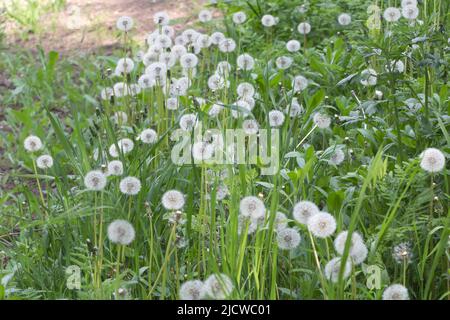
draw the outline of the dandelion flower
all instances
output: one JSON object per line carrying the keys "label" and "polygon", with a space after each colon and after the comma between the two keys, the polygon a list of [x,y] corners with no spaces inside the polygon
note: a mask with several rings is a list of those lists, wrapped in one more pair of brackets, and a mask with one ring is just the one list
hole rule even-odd
{"label": "dandelion flower", "polygon": [[285,56],[281,56],[277,58],[275,62],[278,69],[286,70],[287,69],[292,65],[293,61],[294,60],[290,57]]}
{"label": "dandelion flower", "polygon": [[125,154],[126,154],[132,151],[134,147],[134,143],[131,139],[125,138],[121,139],[117,142],[120,150]]}
{"label": "dandelion flower", "polygon": [[201,48],[207,48],[211,46],[212,42],[211,38],[207,35],[202,34],[197,37],[196,42],[197,46]]}
{"label": "dandelion flower", "polygon": [[[341,259],[340,257],[336,257],[331,260],[326,264],[325,269],[325,276],[327,279],[332,281],[333,283],[337,283],[339,279],[339,275],[341,268]],[[344,279],[348,277],[350,275],[351,271],[351,263],[348,259],[345,264],[345,268],[343,273],[343,277]]]}
{"label": "dandelion flower", "polygon": [[223,274],[214,274],[210,276],[205,280],[205,293],[211,298],[218,300],[222,300],[226,298],[231,294],[234,289],[234,286],[231,280],[227,275]]}
{"label": "dandelion flower", "polygon": [[331,123],[331,119],[328,115],[319,113],[316,113],[313,117],[313,121],[315,125],[317,125],[318,128],[323,129],[327,128],[329,127]]}
{"label": "dandelion flower", "polygon": [[229,191],[227,186],[223,184],[221,184],[217,186],[216,191],[216,199],[220,201],[221,200],[225,199],[229,193]]}
{"label": "dandelion flower", "polygon": [[435,148],[427,148],[420,156],[421,160],[420,165],[423,170],[433,173],[441,171],[445,166],[445,157],[443,153],[439,150]]}
{"label": "dandelion flower", "polygon": [[148,74],[143,74],[138,80],[138,82],[139,86],[143,89],[151,88],[152,87],[156,84],[153,78]]}
{"label": "dandelion flower", "polygon": [[[338,234],[334,241],[334,246],[337,253],[341,255],[343,254],[348,235],[348,231],[342,231],[342,232]],[[350,246],[350,254],[352,251],[354,246],[359,243],[363,243],[363,239],[361,235],[357,232],[353,232],[351,241]]]}
{"label": "dandelion flower", "polygon": [[351,17],[350,15],[346,13],[343,13],[338,16],[338,23],[343,26],[346,26],[350,24],[351,22]]}
{"label": "dandelion flower", "polygon": [[248,54],[241,54],[243,55],[239,55],[237,59],[237,63],[238,67],[246,71],[251,70],[254,68],[254,64],[255,64],[254,60],[252,56]]}
{"label": "dandelion flower", "polygon": [[134,195],[138,194],[141,189],[141,183],[138,178],[129,176],[124,178],[120,181],[119,188],[122,193],[128,195]]}
{"label": "dandelion flower", "polygon": [[319,212],[309,218],[307,224],[310,231],[313,235],[319,238],[325,238],[331,235],[335,232],[336,228],[336,221],[334,217],[330,214],[326,212]]}
{"label": "dandelion flower", "polygon": [[186,114],[182,116],[179,121],[180,128],[186,131],[192,130],[197,124],[197,116],[194,114]]}
{"label": "dandelion flower", "polygon": [[407,19],[410,20],[414,20],[418,17],[419,13],[419,8],[418,10],[417,6],[409,5],[407,6],[402,7],[402,16]]}
{"label": "dandelion flower", "polygon": [[101,90],[100,95],[102,100],[110,100],[113,95],[114,97],[114,92],[112,88],[110,87],[108,87]]}
{"label": "dandelion flower", "polygon": [[397,263],[402,264],[406,263],[408,264],[411,262],[413,255],[410,243],[408,242],[403,242],[399,244],[395,246],[394,246],[393,250],[392,255],[394,259]]}
{"label": "dandelion flower", "polygon": [[236,43],[233,39],[229,38],[226,38],[219,43],[219,50],[222,52],[227,53],[232,52],[234,51],[236,47]]}
{"label": "dandelion flower", "polygon": [[291,250],[295,248],[300,244],[301,238],[299,233],[297,229],[291,228],[285,228],[277,232],[277,240],[278,246],[280,249],[287,250]]}
{"label": "dandelion flower", "polygon": [[226,84],[226,82],[224,78],[218,74],[214,74],[208,78],[208,85],[209,89],[213,90],[217,90],[225,88]]}
{"label": "dandelion flower", "polygon": [[383,15],[384,19],[388,22],[395,22],[399,20],[401,16],[401,13],[399,9],[394,7],[389,7],[384,11]]}
{"label": "dandelion flower", "polygon": [[235,24],[241,24],[245,22],[247,18],[246,13],[241,11],[233,14],[232,19]]}
{"label": "dandelion flower", "polygon": [[135,236],[135,231],[132,225],[128,221],[122,220],[116,220],[109,224],[107,231],[107,234],[110,241],[122,245],[128,245],[134,240]]}
{"label": "dandelion flower", "polygon": [[295,52],[299,51],[301,46],[299,41],[295,40],[291,40],[286,43],[286,49],[290,52]]}
{"label": "dandelion flower", "polygon": [[246,231],[248,235],[252,234],[257,230],[258,226],[257,220],[253,219],[250,217],[244,216],[242,214],[238,215],[238,235],[240,235],[244,232]]}
{"label": "dandelion flower", "polygon": [[365,86],[373,86],[377,84],[377,72],[373,69],[369,68],[364,70],[363,70],[360,75],[360,83]]}
{"label": "dandelion flower", "polygon": [[107,171],[108,175],[110,175],[119,176],[123,174],[123,164],[121,161],[117,160],[112,160],[114,161],[109,162],[107,167]]}
{"label": "dandelion flower", "polygon": [[48,169],[52,167],[53,165],[53,158],[49,155],[40,155],[36,160],[36,164],[38,168],[43,169]]}
{"label": "dandelion flower", "polygon": [[297,98],[294,97],[292,100],[291,105],[286,108],[285,112],[292,118],[294,118],[300,116],[304,111],[304,110],[303,106],[299,103]]}
{"label": "dandelion flower", "polygon": [[117,20],[116,25],[119,30],[127,32],[128,31],[132,29],[133,25],[133,20],[131,17],[127,16],[122,16]]}
{"label": "dandelion flower", "polygon": [[29,152],[35,152],[40,150],[43,146],[42,142],[40,138],[36,136],[31,135],[24,139],[24,148]]}
{"label": "dandelion flower", "polygon": [[358,265],[365,261],[365,258],[366,260],[368,254],[368,250],[366,246],[363,242],[357,242],[350,253],[350,256],[354,265]]}
{"label": "dandelion flower", "polygon": [[93,171],[88,172],[84,178],[84,183],[87,189],[97,191],[104,189],[106,185],[107,180],[105,174],[102,172],[97,170],[93,170]]}
{"label": "dandelion flower", "polygon": [[342,163],[345,159],[345,155],[343,151],[340,149],[336,149],[333,154],[328,161],[328,163],[334,165],[338,165]]}
{"label": "dandelion flower", "polygon": [[253,97],[255,93],[255,91],[254,87],[250,83],[244,82],[245,83],[240,83],[237,87],[237,93],[239,97]]}
{"label": "dandelion flower", "polygon": [[255,220],[265,215],[266,208],[262,200],[257,197],[253,196],[248,196],[241,199],[240,204],[240,213],[245,217],[250,217]]}
{"label": "dandelion flower", "polygon": [[154,23],[157,24],[164,26],[164,25],[168,25],[170,20],[169,16],[166,11],[161,11],[154,14],[153,19]]}
{"label": "dandelion flower", "polygon": [[146,129],[142,131],[139,137],[140,139],[143,143],[150,144],[155,143],[158,137],[158,136],[155,130],[151,129]]}
{"label": "dandelion flower", "polygon": [[134,63],[132,59],[128,58],[122,58],[117,61],[116,71],[120,74],[128,74],[132,72],[134,68]]}
{"label": "dandelion flower", "polygon": [[201,141],[193,144],[192,149],[192,156],[194,160],[201,161],[210,159],[213,155],[214,151],[214,146],[208,143]]}
{"label": "dandelion flower", "polygon": [[183,68],[192,68],[196,67],[198,63],[198,59],[196,55],[192,53],[187,53],[180,58],[180,64],[181,64]]}
{"label": "dandelion flower", "polygon": [[212,44],[217,45],[219,45],[220,42],[226,39],[225,35],[221,32],[215,32],[211,34],[210,39],[211,37]]}
{"label": "dandelion flower", "polygon": [[269,119],[269,123],[271,127],[279,127],[283,125],[285,118],[284,113],[278,110],[271,110],[268,115]]}
{"label": "dandelion flower", "polygon": [[294,206],[293,211],[293,216],[296,221],[302,224],[307,224],[310,217],[314,216],[320,212],[319,208],[312,202],[310,201],[300,201]]}
{"label": "dandelion flower", "polygon": [[199,14],[198,15],[199,21],[204,22],[208,22],[212,20],[212,13],[211,11],[204,9],[206,10],[201,10]]}
{"label": "dandelion flower", "polygon": [[401,5],[401,7],[412,6],[417,6],[417,0],[402,0]]}
{"label": "dandelion flower", "polygon": [[187,53],[187,48],[182,45],[174,45],[171,50],[172,55],[177,59],[179,59],[184,55]]}
{"label": "dandelion flower", "polygon": [[409,300],[409,296],[407,288],[402,285],[398,284],[393,284],[385,289],[383,293],[382,298],[384,300]]}
{"label": "dandelion flower", "polygon": [[304,35],[309,34],[311,30],[311,26],[310,24],[306,22],[303,22],[298,25],[297,29],[299,33]]}
{"label": "dandelion flower", "polygon": [[266,27],[271,27],[277,24],[277,21],[275,17],[271,15],[264,15],[261,19],[261,23]]}
{"label": "dandelion flower", "polygon": [[162,197],[162,205],[168,210],[178,210],[182,209],[185,203],[185,199],[183,194],[180,191],[176,190],[170,190],[166,192],[165,192]]}
{"label": "dandelion flower", "polygon": [[242,126],[245,133],[249,135],[257,134],[259,130],[259,126],[257,121],[253,119],[246,119],[248,120],[244,120]]}
{"label": "dandelion flower", "polygon": [[180,288],[179,295],[180,299],[183,300],[199,300],[203,297],[204,291],[204,285],[202,281],[198,280],[191,280],[183,283]]}
{"label": "dandelion flower", "polygon": [[308,80],[304,77],[300,75],[297,75],[293,80],[292,86],[294,92],[299,92],[305,90],[308,85]]}
{"label": "dandelion flower", "polygon": [[288,219],[286,215],[284,213],[280,212],[276,212],[276,215],[273,224],[276,231],[280,231],[288,227]]}

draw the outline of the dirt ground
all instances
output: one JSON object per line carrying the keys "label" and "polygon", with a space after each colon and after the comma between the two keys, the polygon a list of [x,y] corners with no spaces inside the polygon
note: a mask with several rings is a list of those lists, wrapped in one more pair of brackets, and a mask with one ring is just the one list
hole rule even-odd
{"label": "dirt ground", "polygon": [[7,42],[32,49],[38,44],[42,45],[45,50],[53,50],[63,53],[90,52],[102,48],[108,49],[115,46],[118,40],[115,26],[117,18],[123,15],[128,15],[134,19],[135,25],[133,32],[133,38],[137,40],[143,40],[148,33],[154,30],[154,24],[152,20],[153,14],[159,11],[166,11],[175,23],[174,28],[180,29],[191,23],[206,0],[67,0],[65,9],[59,12],[46,14],[39,19],[39,31],[35,34],[30,33],[25,36],[17,30],[17,26],[12,23],[7,23],[6,28]]}

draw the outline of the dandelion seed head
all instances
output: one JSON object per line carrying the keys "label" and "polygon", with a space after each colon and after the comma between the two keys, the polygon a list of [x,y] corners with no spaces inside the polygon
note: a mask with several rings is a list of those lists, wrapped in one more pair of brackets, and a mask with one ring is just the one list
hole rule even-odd
{"label": "dandelion seed head", "polygon": [[113,95],[114,97],[114,93],[113,88],[109,87],[105,88],[103,88],[100,93],[101,99],[104,100],[110,100]]}
{"label": "dandelion seed head", "polygon": [[183,68],[190,69],[196,67],[198,63],[198,58],[195,54],[191,53],[187,53],[180,58],[180,64],[181,64]]}
{"label": "dandelion seed head", "polygon": [[310,24],[306,22],[301,22],[297,27],[298,32],[301,34],[305,35],[310,33],[311,31],[311,26]]}
{"label": "dandelion seed head", "polygon": [[279,230],[277,234],[277,240],[278,246],[280,249],[287,250],[291,250],[295,248],[300,244],[301,240],[300,234],[299,234],[298,230],[297,230],[293,228],[286,228]]}
{"label": "dandelion seed head", "polygon": [[422,169],[428,172],[433,173],[438,172],[444,169],[445,165],[445,160],[446,162],[445,156],[441,151],[435,148],[429,148],[422,152],[420,156],[421,160],[420,165]]}
{"label": "dandelion seed head", "polygon": [[203,9],[205,10],[201,10],[198,15],[199,21],[204,22],[204,23],[207,22],[211,21],[213,16],[212,17],[212,12],[209,10]]}
{"label": "dandelion seed head", "polygon": [[339,165],[345,160],[345,156],[344,152],[340,149],[336,149],[333,153],[329,160],[328,161],[329,164],[335,165]]}
{"label": "dandelion seed head", "polygon": [[401,7],[412,6],[417,6],[417,0],[402,0],[401,3]]}
{"label": "dandelion seed head", "polygon": [[268,115],[269,119],[269,123],[271,127],[279,127],[283,125],[285,118],[284,113],[278,110],[271,110]]}
{"label": "dandelion seed head", "polygon": [[180,118],[179,123],[181,129],[187,131],[192,130],[197,124],[197,115],[195,114],[185,114]]}
{"label": "dandelion seed head", "polygon": [[[340,257],[336,257],[331,260],[326,264],[325,269],[325,278],[337,284],[341,267],[341,259]],[[351,263],[348,259],[345,264],[345,268],[343,273],[343,277],[344,279],[348,277],[350,275],[351,271]]]}
{"label": "dandelion seed head", "polygon": [[320,113],[316,113],[313,117],[313,121],[318,128],[323,129],[327,128],[329,127],[331,123],[331,119],[328,115]]}
{"label": "dandelion seed head", "polygon": [[286,43],[286,49],[290,52],[295,52],[299,51],[301,46],[299,41],[295,40],[291,40]]}
{"label": "dandelion seed head", "polygon": [[165,192],[162,197],[162,204],[166,210],[178,210],[182,209],[185,203],[185,199],[183,194],[180,191],[176,190],[170,190],[166,192]]}
{"label": "dandelion seed head", "polygon": [[133,26],[133,20],[131,17],[127,16],[122,16],[120,17],[119,17],[116,23],[116,27],[120,30],[126,32],[131,30]]}
{"label": "dandelion seed head", "polygon": [[84,179],[84,183],[86,187],[88,190],[99,191],[105,188],[107,180],[107,179],[104,173],[98,170],[92,170],[94,171],[90,171],[85,175]]}
{"label": "dandelion seed head", "polygon": [[294,206],[293,211],[293,216],[296,221],[302,224],[307,224],[309,218],[319,213],[320,211],[319,209],[313,202],[309,201],[300,201]]}
{"label": "dandelion seed head", "polygon": [[33,135],[29,135],[31,136],[26,137],[24,141],[24,147],[26,151],[31,152],[35,152],[40,150],[43,146],[41,139],[38,137]]}
{"label": "dandelion seed head", "polygon": [[240,213],[245,217],[250,217],[255,220],[265,215],[266,209],[263,201],[257,197],[253,196],[249,196],[242,198],[240,202]]}
{"label": "dandelion seed head", "polygon": [[307,88],[308,84],[308,80],[303,76],[299,75],[293,79],[292,87],[294,92],[298,92],[302,91]]}
{"label": "dandelion seed head", "polygon": [[107,174],[110,175],[119,176],[123,174],[123,164],[121,161],[117,160],[113,160],[108,163],[107,170]]}
{"label": "dandelion seed head", "polygon": [[179,297],[182,300],[201,300],[204,294],[204,285],[202,281],[198,280],[191,280],[185,282],[180,286]]}
{"label": "dandelion seed head", "polygon": [[249,235],[253,234],[258,228],[258,224],[257,220],[253,219],[250,217],[244,216],[242,214],[238,215],[238,235],[240,235],[244,233],[245,232]]}
{"label": "dandelion seed head", "polygon": [[48,169],[52,167],[54,163],[53,160],[53,158],[49,155],[40,155],[36,160],[36,164],[38,168],[43,169]]}
{"label": "dandelion seed head", "polygon": [[402,16],[407,19],[410,20],[414,20],[418,17],[419,13],[419,8],[418,10],[417,6],[411,5],[406,6],[402,7]]}
{"label": "dandelion seed head", "polygon": [[120,74],[128,74],[132,72],[134,68],[134,64],[135,65],[133,60],[129,58],[122,58],[117,61],[116,71]]}
{"label": "dandelion seed head", "polygon": [[246,119],[248,120],[244,120],[242,126],[245,133],[249,135],[257,134],[259,130],[259,125],[257,121],[253,119]]}
{"label": "dandelion seed head", "polygon": [[373,69],[369,68],[364,70],[363,70],[360,75],[360,83],[365,86],[373,86],[377,84],[377,72]]}
{"label": "dandelion seed head", "polygon": [[411,263],[413,256],[411,245],[409,242],[403,242],[393,247],[392,255],[394,259],[397,263],[402,264],[406,263],[407,264]]}
{"label": "dandelion seed head", "polygon": [[384,300],[410,300],[407,288],[402,285],[398,284],[393,284],[385,289],[383,293],[382,298]]}
{"label": "dandelion seed head", "polygon": [[151,129],[144,129],[139,136],[140,140],[144,143],[146,144],[150,144],[155,143],[158,137],[158,136],[155,130]]}
{"label": "dandelion seed head", "polygon": [[285,56],[281,56],[277,58],[275,62],[278,69],[286,70],[287,69],[292,65],[293,61],[294,60],[290,57]]}
{"label": "dandelion seed head", "polygon": [[223,39],[219,44],[219,49],[220,51],[225,53],[229,53],[234,51],[236,47],[236,43],[233,39],[229,38],[225,38],[227,39]]}
{"label": "dandelion seed head", "polygon": [[213,299],[222,300],[226,298],[231,294],[234,289],[233,283],[227,275],[223,274],[214,274],[210,276],[205,280],[205,291],[206,295]]}
{"label": "dandelion seed head", "polygon": [[165,26],[163,25],[168,25],[170,21],[170,18],[166,11],[161,11],[154,14],[153,19],[154,23],[160,25]]}
{"label": "dandelion seed head", "polygon": [[194,160],[201,161],[210,159],[213,155],[214,151],[214,146],[208,143],[201,141],[193,144],[192,149],[192,156]]}
{"label": "dandelion seed head", "polygon": [[275,17],[271,15],[265,15],[261,18],[261,22],[264,27],[271,27],[277,24],[277,21]]}
{"label": "dandelion seed head", "polygon": [[363,242],[357,242],[350,253],[350,256],[354,265],[358,265],[365,261],[367,257],[368,253],[368,250],[366,246]]}
{"label": "dandelion seed head", "polygon": [[239,55],[237,59],[237,66],[243,70],[249,71],[247,70],[252,70],[254,67],[255,62],[252,56],[248,54],[241,54],[243,55]]}
{"label": "dandelion seed head", "polygon": [[225,35],[221,32],[215,32],[210,35],[211,40],[212,44],[217,45],[219,45],[221,41],[222,41],[226,39]]}
{"label": "dandelion seed head", "polygon": [[124,178],[120,181],[119,188],[122,193],[128,195],[134,195],[138,194],[141,189],[141,183],[139,179],[138,178],[129,176]]}
{"label": "dandelion seed head", "polygon": [[[334,246],[337,253],[341,255],[343,254],[345,248],[345,244],[347,240],[348,235],[348,231],[341,231],[337,236],[334,241]],[[363,239],[359,232],[353,232],[350,247],[350,252],[352,252],[354,246],[359,243],[363,243]]]}
{"label": "dandelion seed head", "polygon": [[401,13],[399,9],[394,7],[389,7],[384,11],[383,15],[384,19],[388,22],[395,22],[399,20],[401,16]]}
{"label": "dandelion seed head", "polygon": [[330,214],[326,212],[319,212],[309,218],[307,224],[310,231],[313,235],[319,238],[325,238],[331,235],[335,232],[336,228],[336,221],[334,217]]}
{"label": "dandelion seed head", "polygon": [[338,23],[343,26],[346,26],[350,24],[352,20],[350,15],[347,13],[343,13],[338,16]]}
{"label": "dandelion seed head", "polygon": [[240,83],[237,87],[237,93],[239,97],[253,97],[255,93],[255,89],[254,89],[253,85],[247,82],[243,82],[245,83]]}
{"label": "dandelion seed head", "polygon": [[232,19],[234,23],[239,25],[240,24],[244,23],[247,19],[247,15],[242,11],[241,11],[233,14]]}
{"label": "dandelion seed head", "polygon": [[135,231],[132,225],[127,221],[118,219],[110,223],[107,229],[107,234],[110,241],[122,245],[128,245],[134,240],[135,236]]}

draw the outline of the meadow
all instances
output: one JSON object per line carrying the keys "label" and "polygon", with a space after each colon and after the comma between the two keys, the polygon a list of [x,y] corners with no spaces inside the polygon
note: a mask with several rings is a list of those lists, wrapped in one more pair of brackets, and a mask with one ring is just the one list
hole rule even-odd
{"label": "meadow", "polygon": [[[449,81],[450,43],[449,1],[439,0],[269,0],[210,1],[190,14],[196,19],[179,29],[165,10],[148,17],[154,27],[148,30],[124,11],[108,32],[120,44],[109,51],[73,55],[38,46],[32,50],[11,45],[0,31],[0,205],[0,299],[220,299],[301,300],[305,299],[398,300],[445,300],[450,298],[450,234],[449,187],[447,159],[450,153]],[[30,30],[38,30],[39,20],[8,8],[0,20],[28,17]],[[138,27],[147,33],[143,41],[135,39]],[[65,5],[59,0],[54,11]]]}

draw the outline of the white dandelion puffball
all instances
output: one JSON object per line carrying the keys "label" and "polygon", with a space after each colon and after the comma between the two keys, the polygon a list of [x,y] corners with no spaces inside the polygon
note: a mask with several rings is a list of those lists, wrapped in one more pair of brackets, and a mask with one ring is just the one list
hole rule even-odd
{"label": "white dandelion puffball", "polygon": [[383,15],[384,19],[388,22],[395,22],[399,20],[401,16],[401,13],[399,9],[394,7],[389,7],[384,11]]}
{"label": "white dandelion puffball", "polygon": [[211,38],[208,35],[202,34],[203,35],[199,35],[196,40],[196,45],[201,48],[207,48],[211,46],[212,42]]}
{"label": "white dandelion puffball", "polygon": [[283,250],[291,250],[295,248],[300,244],[301,238],[299,233],[297,229],[291,228],[285,228],[280,230],[279,230],[277,234],[277,239],[278,247]]}
{"label": "white dandelion puffball", "polygon": [[222,102],[218,102],[214,104],[213,104],[209,110],[208,113],[211,117],[217,117],[223,109]]}
{"label": "white dandelion puffball", "polygon": [[205,294],[211,298],[218,300],[222,300],[226,298],[231,294],[234,289],[234,286],[232,281],[227,275],[223,274],[213,274],[206,279],[204,284]]}
{"label": "white dandelion puffball", "polygon": [[301,46],[299,41],[295,40],[291,40],[286,43],[286,49],[290,52],[295,52],[299,51]]}
{"label": "white dandelion puffball", "polygon": [[185,46],[181,45],[174,45],[171,49],[171,53],[176,59],[180,59],[181,57],[187,53],[187,50]]}
{"label": "white dandelion puffball", "polygon": [[287,217],[284,213],[280,212],[276,212],[276,215],[273,223],[276,231],[280,231],[288,227],[288,221],[289,221]]}
{"label": "white dandelion puffball", "polygon": [[246,13],[241,11],[233,14],[232,19],[235,24],[241,24],[245,22],[247,18]]}
{"label": "white dandelion puffball", "polygon": [[187,53],[180,58],[180,63],[182,67],[186,69],[190,69],[196,67],[198,63],[198,58],[195,54],[191,53]]}
{"label": "white dandelion puffball", "polygon": [[173,97],[172,98],[168,98],[166,102],[166,108],[169,110],[177,110],[178,108],[178,99]]}
{"label": "white dandelion puffball", "polygon": [[225,199],[229,193],[228,187],[226,185],[222,184],[221,184],[217,186],[216,193],[216,199],[220,201],[221,200]]}
{"label": "white dandelion puffball", "polygon": [[43,146],[42,142],[40,138],[36,136],[31,135],[24,139],[24,148],[29,152],[35,152],[40,150]]}
{"label": "white dandelion puffball", "polygon": [[420,165],[423,170],[433,173],[438,172],[444,169],[445,165],[445,155],[439,150],[435,148],[429,148],[422,152],[420,156],[421,160]]}
{"label": "white dandelion puffball", "polygon": [[244,70],[249,71],[247,70],[252,70],[254,67],[255,62],[252,56],[248,54],[241,54],[243,55],[239,55],[237,59],[237,63],[238,67]]}
{"label": "white dandelion puffball", "polygon": [[294,97],[292,100],[291,105],[286,107],[285,112],[292,118],[300,116],[304,111],[304,110],[303,106],[299,103],[297,98]]}
{"label": "white dandelion puffball", "polygon": [[205,10],[201,10],[198,15],[199,21],[204,22],[208,22],[212,20],[212,12],[208,10],[204,9]]}
{"label": "white dandelion puffball", "polygon": [[310,201],[300,201],[294,206],[293,211],[293,216],[296,221],[302,224],[307,224],[310,217],[314,216],[320,212],[319,208],[312,202]]}
{"label": "white dandelion puffball", "polygon": [[219,43],[219,50],[222,52],[227,53],[232,52],[234,51],[236,47],[236,43],[233,39],[229,38],[226,38]]}
{"label": "white dandelion puffball", "polygon": [[[339,275],[341,267],[341,259],[340,257],[336,257],[331,260],[326,264],[325,269],[325,276],[329,281],[330,279],[333,283],[337,283],[339,279]],[[348,277],[350,275],[351,271],[351,263],[348,259],[345,264],[345,268],[343,273],[343,277],[344,279]]]}
{"label": "white dandelion puffball", "polygon": [[121,180],[119,186],[120,191],[124,194],[129,195],[134,195],[138,194],[141,189],[141,183],[139,179],[135,177],[126,177]]}
{"label": "white dandelion puffball", "polygon": [[328,115],[319,113],[316,113],[313,117],[313,121],[316,126],[321,129],[324,129],[329,127],[331,123],[331,119]]}
{"label": "white dandelion puffball", "polygon": [[407,19],[410,20],[414,20],[418,17],[419,13],[419,8],[418,10],[417,6],[411,5],[406,6],[402,7],[402,16]]}
{"label": "white dandelion puffball", "polygon": [[139,77],[138,82],[139,86],[143,89],[147,89],[155,86],[156,83],[154,79],[148,74],[143,74],[143,75]]}
{"label": "white dandelion puffball", "polygon": [[390,68],[388,64],[386,67],[386,69],[389,71],[401,73],[404,72],[405,67],[403,62],[400,60],[396,61],[392,61],[390,64]]}
{"label": "white dandelion puffball", "polygon": [[183,283],[180,287],[179,294],[179,298],[182,300],[199,300],[203,297],[204,293],[204,285],[202,281],[198,280],[191,280]]}
{"label": "white dandelion puffball", "polygon": [[216,72],[222,76],[228,75],[231,70],[231,64],[226,61],[222,61],[218,63],[216,70]]}
{"label": "white dandelion puffball", "polygon": [[221,32],[213,32],[210,37],[212,42],[212,44],[216,45],[220,45],[219,44],[221,41],[226,39],[225,35]]}
{"label": "white dandelion puffball", "polygon": [[338,16],[338,23],[343,26],[346,26],[350,24],[352,20],[350,15],[347,13],[343,13]]}
{"label": "white dandelion puffball", "polygon": [[224,78],[220,75],[218,74],[214,74],[208,78],[208,85],[209,89],[213,90],[217,90],[222,89],[226,87],[226,82]]}
{"label": "white dandelion puffball", "polygon": [[373,86],[377,84],[377,72],[373,69],[369,68],[364,70],[363,70],[360,75],[361,79],[360,78],[360,83],[365,86]]}
{"label": "white dandelion puffball", "polygon": [[144,143],[146,144],[150,144],[155,143],[158,137],[158,136],[155,130],[151,129],[144,129],[139,136],[140,140]]}
{"label": "white dandelion puffball", "polygon": [[297,29],[299,33],[304,35],[309,34],[311,30],[311,26],[310,24],[306,22],[301,22],[297,27]]}
{"label": "white dandelion puffball", "polygon": [[358,265],[365,261],[367,257],[368,253],[368,250],[365,244],[361,242],[357,243],[356,243],[352,250],[352,251],[350,254],[350,256],[354,265]]}
{"label": "white dandelion puffball", "polygon": [[275,17],[271,15],[264,15],[261,19],[261,23],[266,27],[271,27],[277,24],[277,21]]}
{"label": "white dandelion puffball", "polygon": [[104,100],[110,100],[113,95],[114,97],[114,93],[113,88],[109,87],[105,88],[103,88],[100,93],[101,99]]}
{"label": "white dandelion puffball", "polygon": [[131,17],[127,16],[122,16],[117,20],[116,25],[119,30],[127,32],[128,31],[132,29],[133,25],[133,20]]}
{"label": "white dandelion puffball", "polygon": [[328,161],[329,164],[334,165],[339,165],[345,160],[345,156],[344,152],[340,149],[336,149]]}
{"label": "white dandelion puffball", "polygon": [[48,169],[52,167],[54,162],[53,163],[53,158],[49,155],[40,155],[36,160],[36,164],[38,168],[43,169]]}
{"label": "white dandelion puffball", "polygon": [[255,89],[252,84],[245,82],[243,83],[241,83],[238,85],[236,90],[239,97],[253,97],[255,93]]}
{"label": "white dandelion puffball", "polygon": [[255,196],[248,196],[241,199],[240,204],[240,213],[245,217],[250,217],[255,220],[265,216],[266,209],[264,203],[262,200]]}
{"label": "white dandelion puffball", "polygon": [[258,226],[257,220],[252,219],[251,217],[247,217],[240,214],[239,216],[238,214],[238,235],[240,235],[246,231],[248,235],[252,234],[257,230]]}
{"label": "white dandelion puffball", "polygon": [[391,285],[385,289],[382,296],[382,300],[410,300],[407,288],[400,284],[394,284],[392,285]]}
{"label": "white dandelion puffball", "polygon": [[84,183],[87,189],[90,190],[98,191],[104,189],[106,185],[107,181],[106,175],[102,172],[97,170],[93,170],[93,171],[88,172],[84,178]]}
{"label": "white dandelion puffball", "polygon": [[392,255],[395,261],[400,264],[407,263],[411,263],[413,256],[411,245],[409,242],[402,242],[395,246],[394,246],[393,250]]}
{"label": "white dandelion puffball", "polygon": [[162,25],[168,25],[170,21],[169,15],[165,11],[161,11],[156,13],[153,15],[153,20],[155,24]]}
{"label": "white dandelion puffball", "polygon": [[214,146],[211,144],[201,141],[193,144],[192,149],[192,156],[194,160],[201,161],[210,159],[213,155],[214,151]]}
{"label": "white dandelion puffball", "polygon": [[166,210],[178,210],[182,209],[185,203],[185,198],[183,194],[180,191],[176,190],[170,190],[166,192],[165,192],[162,197],[162,204]]}
{"label": "white dandelion puffball", "polygon": [[[337,253],[341,255],[343,254],[345,248],[345,244],[347,240],[348,235],[348,231],[341,231],[336,237],[334,241],[334,247]],[[357,232],[353,232],[352,235],[349,252],[351,253],[353,249],[354,246],[359,243],[363,243],[363,239],[361,235]]]}
{"label": "white dandelion puffball", "polygon": [[107,174],[110,175],[119,176],[123,174],[123,164],[121,161],[117,160],[112,160],[114,161],[109,162],[107,168]]}
{"label": "white dandelion puffball", "polygon": [[292,87],[294,92],[299,92],[307,88],[308,84],[308,80],[303,76],[299,75],[293,79]]}
{"label": "white dandelion puffball", "polygon": [[334,217],[330,214],[326,212],[319,212],[308,219],[307,226],[308,224],[308,228],[313,235],[319,238],[325,238],[331,235],[335,232],[336,228],[336,221]]}
{"label": "white dandelion puffball", "polygon": [[401,7],[410,6],[417,6],[417,0],[402,0],[401,5]]}
{"label": "white dandelion puffball", "polygon": [[120,74],[124,73],[127,74],[131,73],[133,71],[134,67],[134,63],[132,59],[128,58],[122,58],[117,61],[116,71]]}
{"label": "white dandelion puffball", "polygon": [[134,240],[135,236],[135,231],[132,225],[128,221],[122,220],[116,220],[109,224],[107,231],[107,234],[110,241],[122,245],[128,245]]}
{"label": "white dandelion puffball", "polygon": [[259,130],[259,125],[257,121],[253,119],[248,119],[243,121],[242,127],[245,133],[249,135],[257,134]]}
{"label": "white dandelion puffball", "polygon": [[165,35],[158,35],[155,40],[155,45],[156,45],[162,48],[170,48],[172,45],[172,41],[170,37]]}
{"label": "white dandelion puffball", "polygon": [[271,127],[279,127],[283,125],[285,118],[284,113],[278,110],[271,110],[268,115],[269,119],[269,123]]}
{"label": "white dandelion puffball", "polygon": [[134,147],[134,143],[131,139],[125,138],[121,139],[117,142],[117,143],[119,147],[119,151],[120,150],[125,154],[126,154],[132,151]]}
{"label": "white dandelion puffball", "polygon": [[179,123],[181,129],[187,131],[192,130],[197,124],[197,115],[195,114],[185,114],[180,118]]}
{"label": "white dandelion puffball", "polygon": [[285,56],[281,56],[277,58],[275,62],[278,69],[286,70],[287,69],[292,65],[293,61],[294,60],[290,57]]}

